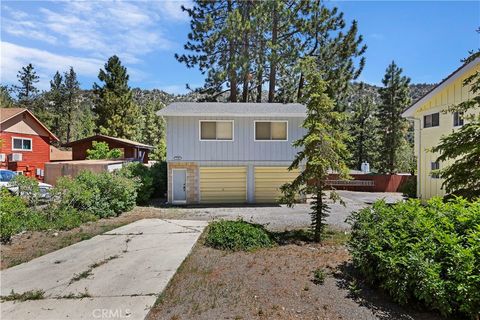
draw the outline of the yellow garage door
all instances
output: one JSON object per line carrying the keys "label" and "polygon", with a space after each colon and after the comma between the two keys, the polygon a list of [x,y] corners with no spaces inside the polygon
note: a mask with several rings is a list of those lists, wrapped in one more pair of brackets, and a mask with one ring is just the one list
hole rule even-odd
{"label": "yellow garage door", "polygon": [[200,203],[242,203],[246,202],[247,167],[200,167]]}
{"label": "yellow garage door", "polygon": [[298,175],[300,171],[298,169],[290,171],[289,172],[287,167],[255,167],[255,202],[260,203],[273,203],[278,201],[278,199],[281,195],[280,187],[285,183],[293,181]]}

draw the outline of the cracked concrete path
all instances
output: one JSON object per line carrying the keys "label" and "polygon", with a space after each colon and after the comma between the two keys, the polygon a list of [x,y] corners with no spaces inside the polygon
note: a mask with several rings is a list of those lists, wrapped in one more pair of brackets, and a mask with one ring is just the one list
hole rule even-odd
{"label": "cracked concrete path", "polygon": [[0,294],[7,297],[13,292],[19,294],[40,290],[44,291],[43,300],[7,301],[0,304],[2,320],[13,319],[49,319],[143,319],[191,249],[208,223],[203,221],[150,219],[144,219],[97,236],[0,272]]}

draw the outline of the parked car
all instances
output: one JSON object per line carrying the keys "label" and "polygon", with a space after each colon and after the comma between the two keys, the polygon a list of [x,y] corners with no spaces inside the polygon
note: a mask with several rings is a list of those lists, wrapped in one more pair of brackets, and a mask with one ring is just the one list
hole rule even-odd
{"label": "parked car", "polygon": [[[15,172],[10,170],[0,169],[0,188],[3,187],[7,188],[12,194],[17,194],[18,192],[18,187],[14,186],[11,182],[15,177],[18,174]],[[52,185],[44,183],[39,182],[38,185],[39,183],[40,194],[41,198],[48,198],[50,194],[49,191],[52,187]]]}

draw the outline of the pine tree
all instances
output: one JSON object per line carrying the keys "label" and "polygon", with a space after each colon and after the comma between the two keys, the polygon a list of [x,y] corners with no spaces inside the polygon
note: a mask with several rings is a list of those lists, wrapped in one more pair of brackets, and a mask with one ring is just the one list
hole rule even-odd
{"label": "pine tree", "polygon": [[[289,168],[290,171],[304,165],[304,168],[295,180],[282,186],[283,199],[290,207],[294,204],[296,196],[299,192],[303,194],[313,194],[312,211],[312,227],[314,231],[314,241],[320,242],[325,225],[325,219],[328,215],[329,207],[326,202],[326,182],[331,171],[339,173],[341,179],[348,178],[348,168],[343,159],[348,158],[348,153],[345,142],[348,138],[341,124],[345,119],[345,114],[335,111],[335,103],[328,95],[328,83],[322,79],[322,75],[315,71],[316,67],[310,58],[302,63],[302,69],[305,75],[305,94],[304,99],[307,109],[307,116],[302,125],[307,132],[302,138],[294,142],[295,147],[301,148]],[[340,200],[336,193],[332,191],[329,197],[334,200]]]}
{"label": "pine tree", "polygon": [[96,95],[95,105],[94,109],[97,115],[97,126],[100,133],[120,138],[134,139],[138,139],[139,129],[138,121],[139,117],[139,108],[133,101],[132,92],[128,84],[129,76],[126,69],[121,63],[120,59],[115,55],[110,57],[105,65],[105,70],[100,70],[98,77],[100,81],[105,83],[101,86],[94,82],[93,90]]}
{"label": "pine tree", "polygon": [[[62,75],[57,71],[54,76],[50,83],[50,90],[45,93],[46,108],[48,115],[48,121],[44,122],[61,141],[65,141],[63,139],[65,132],[64,104],[65,97],[65,93]],[[45,121],[45,117],[42,119]]]}
{"label": "pine tree", "polygon": [[0,107],[3,108],[8,108],[13,107],[15,106],[15,102],[10,93],[10,89],[6,86],[4,85],[0,85]]}
{"label": "pine tree", "polygon": [[409,88],[410,79],[402,75],[402,70],[393,61],[386,70],[385,76],[382,81],[384,87],[380,89],[381,104],[379,105],[378,114],[380,141],[378,168],[379,172],[392,174],[398,171],[399,167],[399,153],[407,142],[406,139],[406,133],[408,126],[407,120],[402,117],[401,114],[411,102]]}
{"label": "pine tree", "polygon": [[79,103],[80,85],[77,79],[77,76],[72,66],[69,71],[64,73],[64,89],[65,97],[64,113],[64,117],[66,121],[66,133],[65,135],[67,144],[71,139],[73,134],[74,126],[79,115]]}
{"label": "pine tree", "polygon": [[39,77],[36,73],[32,64],[28,64],[28,65],[24,67],[17,73],[17,78],[21,85],[13,86],[14,90],[17,94],[18,102],[20,106],[24,107],[29,109],[35,113],[38,110],[33,110],[35,106],[34,105],[34,101],[37,96],[39,92],[35,85],[39,82]]}
{"label": "pine tree", "polygon": [[[477,71],[465,79],[463,85],[469,88],[472,98],[454,106],[449,107],[445,112],[459,112],[464,115],[466,123],[459,129],[448,135],[441,138],[439,144],[431,150],[440,154],[437,161],[448,164],[439,170],[439,176],[444,180],[442,184],[447,193],[463,196],[469,199],[480,198],[480,90],[480,71]],[[480,56],[480,51],[471,54],[464,62],[469,63]]]}
{"label": "pine tree", "polygon": [[355,20],[348,29],[342,15],[336,8],[330,9],[326,7],[318,0],[299,1],[295,0],[245,1],[237,0],[206,1],[196,0],[192,8],[183,8],[189,14],[191,31],[188,35],[188,40],[184,47],[190,54],[176,55],[177,60],[189,68],[198,67],[206,76],[204,87],[196,90],[207,95],[205,99],[214,101],[225,92],[229,92],[229,101],[262,101],[262,87],[268,83],[268,102],[293,102],[301,99],[303,92],[304,78],[299,70],[300,61],[308,57],[316,57],[318,70],[329,83],[329,94],[337,100],[336,107],[342,109],[341,99],[351,80],[356,79],[362,70],[364,63],[362,56],[366,48],[362,43],[363,39],[358,34],[358,29]]}
{"label": "pine tree", "polygon": [[165,131],[165,122],[163,118],[156,115],[156,112],[165,106],[162,103],[150,101],[145,106],[143,110],[143,116],[142,137],[141,142],[154,146],[154,151],[148,155],[151,160],[159,160],[157,161],[165,160],[166,154]]}
{"label": "pine tree", "polygon": [[378,132],[377,134],[378,120],[376,117],[376,106],[374,103],[372,98],[368,96],[362,96],[359,100],[355,102],[353,110],[350,114],[349,121],[349,133],[352,139],[348,144],[352,158],[351,165],[360,171],[362,163],[366,161],[373,167],[376,159],[378,158]]}

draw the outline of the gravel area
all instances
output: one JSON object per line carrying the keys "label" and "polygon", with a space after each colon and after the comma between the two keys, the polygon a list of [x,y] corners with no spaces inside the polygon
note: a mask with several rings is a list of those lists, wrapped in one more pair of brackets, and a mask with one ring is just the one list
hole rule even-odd
{"label": "gravel area", "polygon": [[[263,206],[257,205],[227,206],[189,207],[176,207],[163,210],[173,211],[178,214],[183,219],[196,219],[203,220],[226,219],[233,219],[242,218],[245,220],[265,225],[272,230],[280,230],[300,228],[309,226],[311,222],[310,209],[310,204],[298,204],[291,208],[284,205],[269,205]],[[339,203],[332,203],[330,215],[327,219],[327,223],[334,228],[343,230],[347,230],[349,226],[345,221],[348,215],[353,212],[361,209],[381,198],[390,203],[402,200],[402,195],[399,193],[378,193],[364,192],[338,191],[346,205],[344,206]]]}

